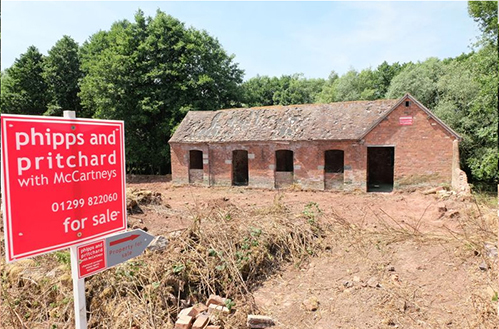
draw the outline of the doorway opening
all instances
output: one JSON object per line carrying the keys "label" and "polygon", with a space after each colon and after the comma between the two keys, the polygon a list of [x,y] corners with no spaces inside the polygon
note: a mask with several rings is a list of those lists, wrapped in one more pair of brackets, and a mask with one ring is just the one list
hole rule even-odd
{"label": "doorway opening", "polygon": [[325,189],[329,189],[338,188],[343,185],[344,177],[344,150],[326,150],[324,157],[324,184]]}
{"label": "doorway opening", "polygon": [[234,150],[232,154],[232,185],[237,186],[247,186],[249,181],[248,158],[248,151],[244,150]]}
{"label": "doorway opening", "polygon": [[394,147],[367,147],[367,192],[390,192],[393,190],[394,176]]}
{"label": "doorway opening", "polygon": [[190,150],[189,153],[189,183],[202,183],[203,181],[203,152],[199,150]]}
{"label": "doorway opening", "polygon": [[293,156],[293,151],[289,150],[279,150],[275,152],[276,161],[275,180],[275,187],[279,188],[291,185],[293,184],[293,173],[294,169]]}

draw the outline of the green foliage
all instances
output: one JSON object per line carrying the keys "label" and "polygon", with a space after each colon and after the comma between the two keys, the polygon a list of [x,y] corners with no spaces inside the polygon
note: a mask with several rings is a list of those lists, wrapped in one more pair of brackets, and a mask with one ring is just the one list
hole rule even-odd
{"label": "green foliage", "polygon": [[316,102],[321,103],[329,103],[333,102],[336,98],[335,89],[335,85],[336,79],[337,81],[339,77],[338,74],[334,71],[332,71],[329,75],[328,79],[324,84],[322,89],[321,92],[316,95]]}
{"label": "green foliage", "polygon": [[43,77],[44,57],[35,46],[30,46],[25,53],[20,56],[10,68],[6,69],[5,74],[2,75],[1,98],[1,112],[5,113],[35,115],[40,115],[45,112],[49,99],[47,93],[48,87]]}
{"label": "green foliage", "polygon": [[479,25],[480,29],[483,33],[482,37],[487,40],[497,45],[498,37],[498,1],[468,1],[468,11],[470,15]]}
{"label": "green foliage", "polygon": [[185,268],[185,265],[181,263],[173,265],[172,269],[173,273],[178,274],[182,272]]}
{"label": "green foliage", "polygon": [[274,105],[274,100],[273,96],[280,88],[280,83],[279,79],[275,77],[271,78],[267,76],[261,76],[257,75],[256,77],[250,79],[242,84],[243,100],[244,105],[248,107],[263,106],[267,106]]}
{"label": "green foliage", "polygon": [[368,100],[376,99],[378,93],[376,89],[376,74],[370,68],[361,71],[360,73],[353,69],[351,69],[345,74],[340,77],[333,71],[330,75],[328,82],[324,86],[321,92],[317,95],[316,100],[325,103],[345,101]]}
{"label": "green foliage", "polygon": [[226,299],[225,301],[225,305],[228,309],[229,311],[237,304],[231,299]]}
{"label": "green foliage", "polygon": [[86,77],[82,79],[80,96],[85,109],[95,110],[95,117],[109,119],[126,120],[127,167],[129,172],[158,174],[166,172],[169,159],[169,149],[165,145],[176,127],[189,110],[213,110],[239,105],[239,84],[242,80],[243,71],[233,61],[233,56],[227,55],[217,40],[210,36],[207,32],[185,27],[180,21],[158,10],[155,18],[147,17],[140,11],[135,15],[135,22],[122,21],[114,23],[110,30],[96,33],[82,47],[82,69]]}
{"label": "green foliage", "polygon": [[498,167],[499,155],[497,148],[498,146],[498,136],[497,132],[498,124],[498,65],[498,51],[496,45],[489,43],[475,54],[470,60],[471,68],[474,80],[479,86],[479,90],[477,96],[471,101],[468,118],[472,123],[472,144],[469,149],[469,156],[466,154],[465,162],[474,178],[480,181],[495,182],[499,179]]}
{"label": "green foliage", "polygon": [[277,105],[306,104],[313,103],[317,94],[321,91],[325,81],[322,79],[307,79],[301,74],[294,74],[292,75],[284,75],[279,78],[274,77],[270,78],[266,76],[257,76],[243,83],[242,88],[244,96],[244,104],[249,107]]}
{"label": "green foliage", "polygon": [[273,94],[273,103],[277,105],[306,104],[314,103],[316,93],[320,92],[325,81],[322,79],[305,79],[302,74],[285,75],[280,78],[280,88]]}
{"label": "green foliage", "polygon": [[53,253],[58,262],[65,265],[70,265],[71,260],[70,259],[70,253],[67,251],[57,251]]}
{"label": "green foliage", "polygon": [[392,80],[387,92],[387,98],[391,98],[396,99],[402,97],[405,93],[409,93],[430,109],[434,108],[438,102],[438,83],[439,79],[443,74],[443,64],[438,58],[430,58],[425,61],[415,64],[409,64]]}
{"label": "green foliage", "polygon": [[85,113],[81,113],[81,107],[80,100],[78,96],[79,90],[78,82],[83,76],[80,69],[79,50],[78,44],[69,36],[63,36],[49,51],[45,62],[45,66],[43,75],[48,87],[48,91],[51,99],[45,114],[55,116],[61,116],[64,110],[76,111],[79,117],[86,117]]}
{"label": "green foliage", "polygon": [[314,202],[310,202],[306,204],[302,213],[311,225],[316,224],[316,220],[318,216],[323,212],[320,208],[318,203]]}
{"label": "green foliage", "polygon": [[374,73],[374,88],[375,92],[374,97],[378,99],[384,98],[387,92],[393,78],[398,75],[407,64],[402,65],[397,62],[390,65],[385,61],[379,65]]}
{"label": "green foliage", "polygon": [[335,97],[334,101],[350,101],[359,100],[361,92],[358,85],[359,75],[357,71],[351,68],[348,72],[335,81]]}

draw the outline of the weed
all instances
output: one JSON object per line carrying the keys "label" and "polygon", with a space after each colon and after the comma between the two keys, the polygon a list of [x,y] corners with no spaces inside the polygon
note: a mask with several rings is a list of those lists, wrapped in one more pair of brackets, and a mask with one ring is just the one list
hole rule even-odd
{"label": "weed", "polygon": [[302,210],[302,212],[303,216],[307,219],[309,224],[312,225],[316,224],[317,218],[322,212],[319,206],[316,202],[310,202],[305,205],[303,212]]}
{"label": "weed", "polygon": [[226,299],[225,304],[225,305],[229,310],[230,311],[236,304],[233,300],[229,298],[230,299]]}
{"label": "weed", "polygon": [[71,261],[70,258],[70,253],[67,251],[57,251],[53,254],[59,263],[69,266]]}
{"label": "weed", "polygon": [[176,264],[174,265],[173,265],[172,269],[173,273],[177,274],[182,272],[185,268],[185,265],[183,264]]}

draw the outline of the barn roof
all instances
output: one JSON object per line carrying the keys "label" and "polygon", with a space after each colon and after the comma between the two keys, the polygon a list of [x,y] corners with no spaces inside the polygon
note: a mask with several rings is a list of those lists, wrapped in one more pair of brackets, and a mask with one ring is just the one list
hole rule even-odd
{"label": "barn roof", "polygon": [[377,100],[373,101],[356,101],[325,104],[313,104],[232,109],[213,111],[189,111],[169,142],[188,143],[213,142],[259,141],[286,141],[309,140],[357,140],[362,138],[373,126],[381,118],[390,112],[398,100]]}

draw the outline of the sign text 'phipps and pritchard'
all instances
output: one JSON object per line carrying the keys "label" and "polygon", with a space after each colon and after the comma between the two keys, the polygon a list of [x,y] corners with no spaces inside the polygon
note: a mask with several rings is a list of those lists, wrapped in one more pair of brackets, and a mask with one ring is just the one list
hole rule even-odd
{"label": "sign text 'phipps and pritchard'", "polygon": [[[8,260],[24,258],[40,253],[61,249],[75,242],[83,242],[95,237],[120,231],[126,228],[126,211],[123,198],[124,192],[124,164],[123,123],[82,119],[76,120],[45,118],[28,119],[15,116],[2,117],[2,147],[5,152],[3,162],[7,195],[24,195],[21,203],[17,197],[6,198],[6,226],[12,238],[7,248],[10,253]],[[37,239],[34,233],[55,235],[54,243],[45,246],[47,239]],[[29,218],[41,219],[30,221],[15,221],[18,217]],[[30,207],[25,206],[29,198]]]}

